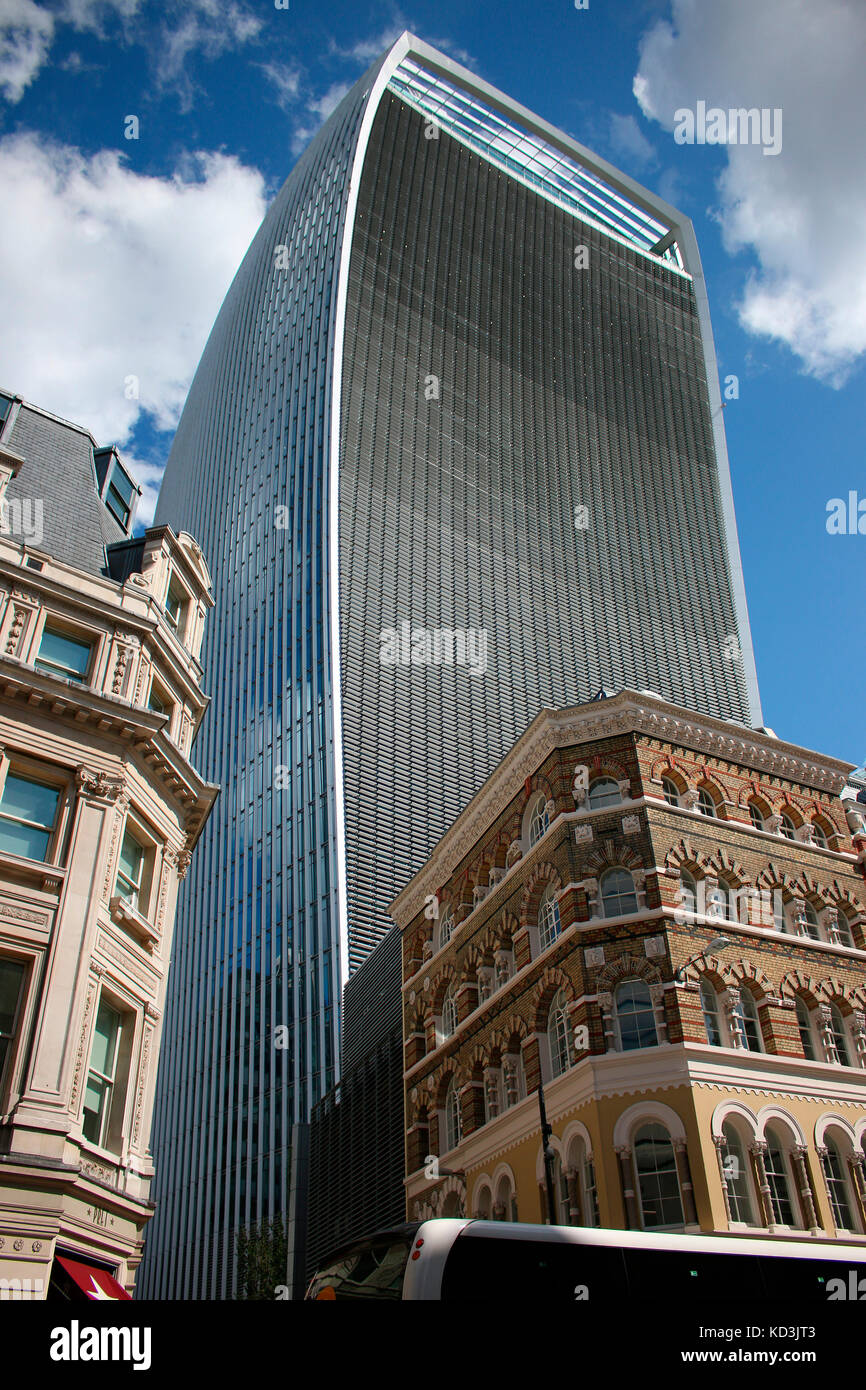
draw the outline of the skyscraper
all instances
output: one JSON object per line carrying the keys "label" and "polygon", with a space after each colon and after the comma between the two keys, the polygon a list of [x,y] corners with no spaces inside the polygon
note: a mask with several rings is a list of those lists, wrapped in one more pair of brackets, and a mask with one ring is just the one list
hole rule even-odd
{"label": "skyscraper", "polygon": [[217,611],[206,638],[205,681],[214,699],[200,757],[225,790],[205,835],[181,907],[157,1117],[159,1208],[150,1235],[144,1289],[156,1295],[219,1296],[232,1290],[231,1233],[278,1210],[293,1220],[294,1128],[337,1075],[340,985],[388,929],[387,906],[540,708],[581,703],[601,688],[648,687],[675,703],[751,725],[760,719],[706,294],[689,220],[567,137],[407,33],[351,90],[303,155],[271,207],[223,304],[190,392],[167,467],[157,518],[197,535],[212,565]]}

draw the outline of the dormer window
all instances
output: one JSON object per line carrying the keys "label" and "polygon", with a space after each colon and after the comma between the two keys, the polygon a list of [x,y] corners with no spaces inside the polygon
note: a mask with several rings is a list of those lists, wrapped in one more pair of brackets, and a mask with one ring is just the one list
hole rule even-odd
{"label": "dormer window", "polygon": [[110,472],[108,485],[104,499],[107,507],[125,531],[129,529],[137,488],[115,459]]}
{"label": "dormer window", "polygon": [[11,410],[13,403],[13,399],[0,393],[0,435],[2,435],[5,424]]}

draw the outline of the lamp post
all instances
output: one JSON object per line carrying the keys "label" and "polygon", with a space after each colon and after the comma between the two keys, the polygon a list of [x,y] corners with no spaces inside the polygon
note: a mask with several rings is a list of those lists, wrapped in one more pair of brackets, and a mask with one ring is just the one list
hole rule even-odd
{"label": "lamp post", "polygon": [[711,952],[717,952],[733,944],[729,939],[722,935],[714,938],[701,950],[695,953],[675,971],[674,976],[675,981],[684,982],[686,971],[697,961],[704,958]]}
{"label": "lamp post", "polygon": [[550,1142],[552,1128],[547,1121],[544,1097],[543,1084],[539,1078],[538,1094],[541,1125],[542,1143],[549,1221],[551,1225],[556,1225],[556,1218],[553,1178],[553,1167],[554,1151]]}

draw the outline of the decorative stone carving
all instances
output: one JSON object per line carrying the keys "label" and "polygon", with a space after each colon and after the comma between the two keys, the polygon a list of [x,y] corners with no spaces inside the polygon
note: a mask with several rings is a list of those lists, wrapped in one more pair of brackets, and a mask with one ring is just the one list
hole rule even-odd
{"label": "decorative stone carving", "polygon": [[491,889],[501,882],[505,875],[505,869],[502,867],[491,867],[489,874],[489,885]]}
{"label": "decorative stone carving", "polygon": [[593,837],[593,830],[591,825],[587,824],[583,825],[576,825],[574,828],[574,839],[576,843],[583,843],[592,841]]}
{"label": "decorative stone carving", "polygon": [[681,805],[686,809],[692,811],[698,810],[700,797],[698,789],[690,789],[681,795]]}
{"label": "decorative stone carving", "polygon": [[781,815],[776,814],[769,817],[765,820],[764,827],[769,833],[781,835],[782,831],[783,819]]}
{"label": "decorative stone carving", "polygon": [[587,968],[592,969],[599,969],[604,965],[605,961],[604,946],[594,946],[585,949],[584,956]]}
{"label": "decorative stone carving", "polygon": [[663,936],[653,936],[645,939],[645,953],[648,958],[659,957],[665,955],[665,941]]}
{"label": "decorative stone carving", "polygon": [[636,815],[629,815],[622,818],[622,826],[623,834],[630,835],[639,833],[641,828],[640,821],[640,817]]}
{"label": "decorative stone carving", "polygon": [[576,767],[572,787],[572,793],[578,809],[584,809],[588,802],[589,768],[583,764]]}
{"label": "decorative stone carving", "polygon": [[522,847],[519,841],[515,840],[510,845],[507,853],[506,862],[506,866],[510,868],[514,864],[518,862],[523,857],[523,852]]}
{"label": "decorative stone carving", "polygon": [[122,780],[112,777],[104,771],[95,771],[82,764],[76,768],[76,784],[80,794],[114,802],[119,798],[124,789],[124,784]]}
{"label": "decorative stone carving", "polygon": [[473,889],[473,909],[480,905],[484,900],[489,890],[487,885],[478,884]]}

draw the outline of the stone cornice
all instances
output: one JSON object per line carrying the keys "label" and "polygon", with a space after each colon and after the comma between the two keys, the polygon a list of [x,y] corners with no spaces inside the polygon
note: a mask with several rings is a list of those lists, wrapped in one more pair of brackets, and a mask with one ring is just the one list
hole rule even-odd
{"label": "stone cornice", "polygon": [[557,711],[542,710],[434,849],[427,863],[389,907],[390,914],[403,930],[423,908],[426,898],[448,881],[468,853],[479,842],[520,791],[525,779],[533,774],[551,752],[629,733],[636,733],[729,762],[736,765],[836,795],[842,791],[853,765],[789,744],[765,734],[678,707],[651,696],[626,690],[605,700]]}

